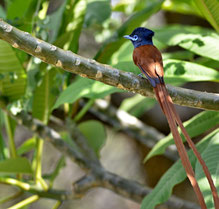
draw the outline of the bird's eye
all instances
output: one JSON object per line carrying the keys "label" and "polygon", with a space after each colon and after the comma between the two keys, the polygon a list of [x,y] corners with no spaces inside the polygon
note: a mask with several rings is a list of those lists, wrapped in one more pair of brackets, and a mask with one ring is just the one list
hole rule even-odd
{"label": "bird's eye", "polygon": [[138,40],[138,36],[136,35],[133,36],[133,41],[137,41]]}

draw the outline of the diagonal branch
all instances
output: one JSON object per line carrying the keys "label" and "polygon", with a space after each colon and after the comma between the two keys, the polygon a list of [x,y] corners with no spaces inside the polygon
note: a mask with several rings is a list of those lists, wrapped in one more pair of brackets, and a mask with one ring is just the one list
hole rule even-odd
{"label": "diagonal branch", "polygon": [[[100,99],[96,101],[94,106],[88,110],[98,118],[106,123],[110,124],[113,127],[124,132],[128,135],[149,148],[152,148],[160,139],[164,138],[164,135],[158,131],[156,129],[145,124],[142,121],[126,112],[115,108],[113,105],[107,105],[105,100],[100,100]],[[166,149],[166,150],[164,154],[166,157],[174,161],[178,160],[178,154],[176,149],[175,146],[171,146]],[[80,101],[81,105],[85,102],[81,101]]]}
{"label": "diagonal branch", "polygon": [[[0,19],[0,38],[6,41],[14,47],[24,51],[27,53],[39,58],[46,63],[54,65],[63,69],[69,72],[77,74],[81,76],[100,81],[106,84],[114,86],[118,88],[133,92],[138,93],[144,96],[155,97],[152,89],[148,82],[132,73],[119,70],[107,65],[101,64],[94,60],[85,58],[75,54],[70,51],[65,51],[55,46],[43,41],[33,37],[28,33],[20,30],[8,24]],[[172,98],[174,103],[181,105],[198,108],[204,109],[215,110],[219,110],[219,95],[217,94],[203,92],[181,88],[178,87],[168,86],[168,90]]]}
{"label": "diagonal branch", "polygon": [[[73,194],[66,191],[51,190],[47,191],[40,191],[35,188],[30,188],[25,182],[21,187],[21,183],[16,183],[16,185],[14,180],[13,185],[17,186],[24,191],[39,195],[41,197],[51,198],[60,200],[73,199],[82,197],[89,189],[96,187],[102,187],[110,190],[126,198],[131,199],[139,203],[148,193],[152,191],[150,188],[140,184],[140,183],[130,180],[124,178],[120,176],[110,172],[104,169],[100,163],[95,161],[89,157],[87,157],[77,150],[68,145],[61,137],[59,133],[53,129],[39,121],[33,118],[29,115],[23,111],[15,115],[6,110],[6,103],[3,98],[0,98],[0,107],[5,111],[12,117],[20,124],[25,126],[43,139],[49,142],[67,157],[78,164],[85,172],[88,176],[85,177],[74,183]],[[194,209],[198,208],[196,204],[185,201],[180,199],[176,197],[172,197],[164,204],[170,205],[177,209],[177,208]],[[9,182],[3,182],[6,183],[11,183]]]}

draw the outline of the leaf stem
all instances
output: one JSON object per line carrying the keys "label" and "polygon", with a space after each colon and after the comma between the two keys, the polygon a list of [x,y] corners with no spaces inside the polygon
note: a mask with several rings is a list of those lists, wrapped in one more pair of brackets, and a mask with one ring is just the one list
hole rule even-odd
{"label": "leaf stem", "polygon": [[8,208],[9,209],[18,209],[28,205],[38,200],[39,198],[39,196],[38,195],[34,195],[18,203],[13,206]]}
{"label": "leaf stem", "polygon": [[46,183],[42,177],[42,165],[41,160],[42,162],[42,156],[44,141],[41,139],[37,137],[36,142],[36,164],[34,176],[35,178],[36,185],[40,185],[46,192],[48,189],[48,187]]}
{"label": "leaf stem", "polygon": [[89,109],[94,103],[95,99],[90,99],[86,104],[76,116],[75,115],[74,121],[76,122],[80,120],[86,113]]}
{"label": "leaf stem", "polygon": [[27,183],[25,183],[21,181],[11,178],[6,178],[0,177],[0,183],[10,184],[11,185],[16,186],[22,189],[23,190],[28,191],[30,189],[30,185]]}
{"label": "leaf stem", "polygon": [[54,205],[52,209],[58,209],[59,207],[60,205],[61,207],[62,202],[61,201],[57,201],[55,205]]}
{"label": "leaf stem", "polygon": [[5,125],[7,133],[9,144],[10,157],[12,158],[16,158],[17,157],[17,153],[13,134],[12,126],[9,116],[5,113],[4,112]]}

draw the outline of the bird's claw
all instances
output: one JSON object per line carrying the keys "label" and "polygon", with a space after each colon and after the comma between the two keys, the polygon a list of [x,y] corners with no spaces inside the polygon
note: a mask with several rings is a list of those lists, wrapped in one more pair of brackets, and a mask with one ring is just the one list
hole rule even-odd
{"label": "bird's claw", "polygon": [[138,77],[144,78],[143,74],[141,73],[137,75],[140,76]]}

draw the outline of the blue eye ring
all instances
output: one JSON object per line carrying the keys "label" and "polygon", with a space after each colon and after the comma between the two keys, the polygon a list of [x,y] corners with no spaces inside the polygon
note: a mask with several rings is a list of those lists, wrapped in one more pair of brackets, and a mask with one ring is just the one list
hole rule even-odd
{"label": "blue eye ring", "polygon": [[137,41],[138,39],[138,35],[134,35],[132,39],[133,41]]}

